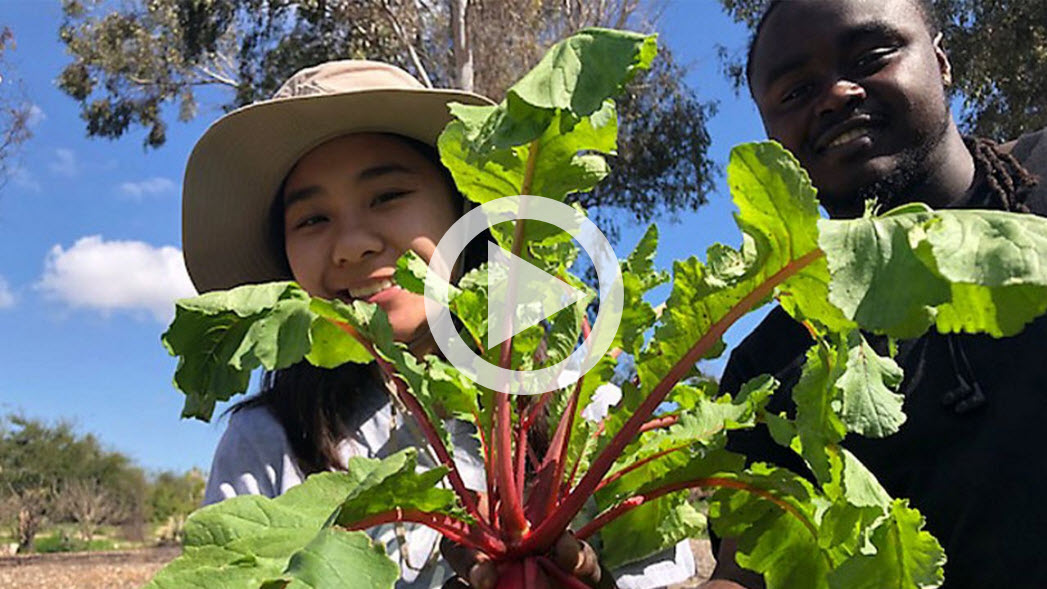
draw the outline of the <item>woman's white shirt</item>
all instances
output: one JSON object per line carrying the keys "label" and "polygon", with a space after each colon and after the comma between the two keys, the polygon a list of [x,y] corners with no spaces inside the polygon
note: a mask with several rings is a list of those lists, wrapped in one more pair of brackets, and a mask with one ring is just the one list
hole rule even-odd
{"label": "woman's white shirt", "polygon": [[[304,480],[282,426],[265,407],[249,407],[233,413],[215,452],[205,492],[205,505],[238,495],[253,494],[276,497]],[[439,533],[419,524],[382,525],[367,531],[370,537],[385,546],[387,555],[400,567],[402,576],[396,585],[398,589],[438,589],[454,573],[439,556]],[[424,447],[420,437],[393,412],[391,403],[387,402],[357,428],[354,437],[344,440],[339,449],[344,462],[351,456],[384,458],[406,447]],[[672,549],[615,571],[614,575],[620,589],[652,589],[683,581],[696,574],[693,556],[685,540]],[[452,439],[455,464],[466,486],[475,491],[486,491],[484,470],[479,445],[472,424],[449,419],[447,426]],[[434,464],[426,452],[419,452],[419,467],[431,468]]]}

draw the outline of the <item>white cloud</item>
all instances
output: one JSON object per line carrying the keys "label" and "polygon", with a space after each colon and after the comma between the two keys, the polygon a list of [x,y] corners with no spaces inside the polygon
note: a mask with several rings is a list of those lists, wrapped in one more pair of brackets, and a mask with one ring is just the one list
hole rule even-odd
{"label": "white cloud", "polygon": [[13,307],[15,305],[16,301],[15,297],[4,277],[0,276],[0,309],[5,309]]}
{"label": "white cloud", "polygon": [[29,110],[29,115],[27,121],[27,126],[31,129],[36,128],[41,123],[47,119],[46,113],[36,104],[31,104]]}
{"label": "white cloud", "polygon": [[42,187],[33,174],[27,169],[21,166],[16,166],[11,169],[10,176],[15,185],[25,190],[38,193],[42,191]]}
{"label": "white cloud", "polygon": [[143,200],[144,198],[176,193],[178,188],[177,184],[168,178],[160,177],[154,177],[137,182],[124,182],[119,187],[120,192],[124,195],[134,200]]}
{"label": "white cloud", "polygon": [[156,247],[140,241],[105,241],[100,235],[82,237],[68,250],[59,245],[53,246],[46,259],[43,276],[36,286],[47,298],[61,302],[71,307],[97,310],[106,315],[114,311],[148,312],[159,321],[171,320],[174,310],[173,301],[178,298],[193,296],[195,292],[184,266],[182,253],[179,249],[169,246]]}
{"label": "white cloud", "polygon": [[54,173],[63,176],[72,178],[79,174],[81,166],[75,152],[70,149],[64,148],[59,148],[55,150],[55,160],[50,163],[48,167]]}

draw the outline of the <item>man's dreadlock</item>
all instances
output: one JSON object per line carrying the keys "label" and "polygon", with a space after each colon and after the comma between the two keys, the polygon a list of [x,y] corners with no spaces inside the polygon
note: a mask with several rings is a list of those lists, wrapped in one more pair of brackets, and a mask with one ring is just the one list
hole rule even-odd
{"label": "man's dreadlock", "polygon": [[1037,185],[1038,179],[1032,174],[1011,154],[1003,151],[993,140],[980,137],[964,137],[964,142],[974,159],[977,174],[985,178],[992,196],[992,203],[1007,211],[1030,213],[1024,201],[1032,188]]}

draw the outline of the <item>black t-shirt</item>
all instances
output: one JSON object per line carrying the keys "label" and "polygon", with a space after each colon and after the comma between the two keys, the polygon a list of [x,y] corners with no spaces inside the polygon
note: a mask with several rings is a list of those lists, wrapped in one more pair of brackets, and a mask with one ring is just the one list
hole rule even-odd
{"label": "black t-shirt", "polygon": [[[906,373],[902,389],[907,420],[898,433],[883,439],[868,439],[852,434],[842,443],[874,473],[892,497],[908,497],[927,519],[927,528],[940,540],[948,557],[945,588],[1047,588],[1047,443],[1047,318],[1039,318],[1014,338],[998,339],[983,335],[942,335],[935,332],[901,344],[897,360]],[[805,330],[778,307],[734,350],[722,376],[721,389],[733,393],[749,378],[768,372],[783,382],[768,408],[795,415],[790,393],[799,376],[805,352],[812,342]],[[1032,212],[1047,217],[1047,129],[1022,137],[1012,152],[1028,170],[1042,179],[1025,201]],[[804,474],[808,472],[799,456],[774,443],[762,425],[756,429],[731,433],[729,447],[755,460],[768,461]],[[989,208],[983,179],[969,192],[964,208]],[[900,296],[904,296],[904,285],[898,285]]]}

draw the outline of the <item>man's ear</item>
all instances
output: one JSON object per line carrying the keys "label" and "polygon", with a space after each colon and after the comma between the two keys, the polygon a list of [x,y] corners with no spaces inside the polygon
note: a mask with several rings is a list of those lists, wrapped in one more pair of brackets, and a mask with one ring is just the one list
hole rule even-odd
{"label": "man's ear", "polygon": [[943,33],[939,32],[933,40],[933,44],[935,53],[943,83],[946,87],[951,86],[952,82],[951,67],[947,54],[942,47]]}

